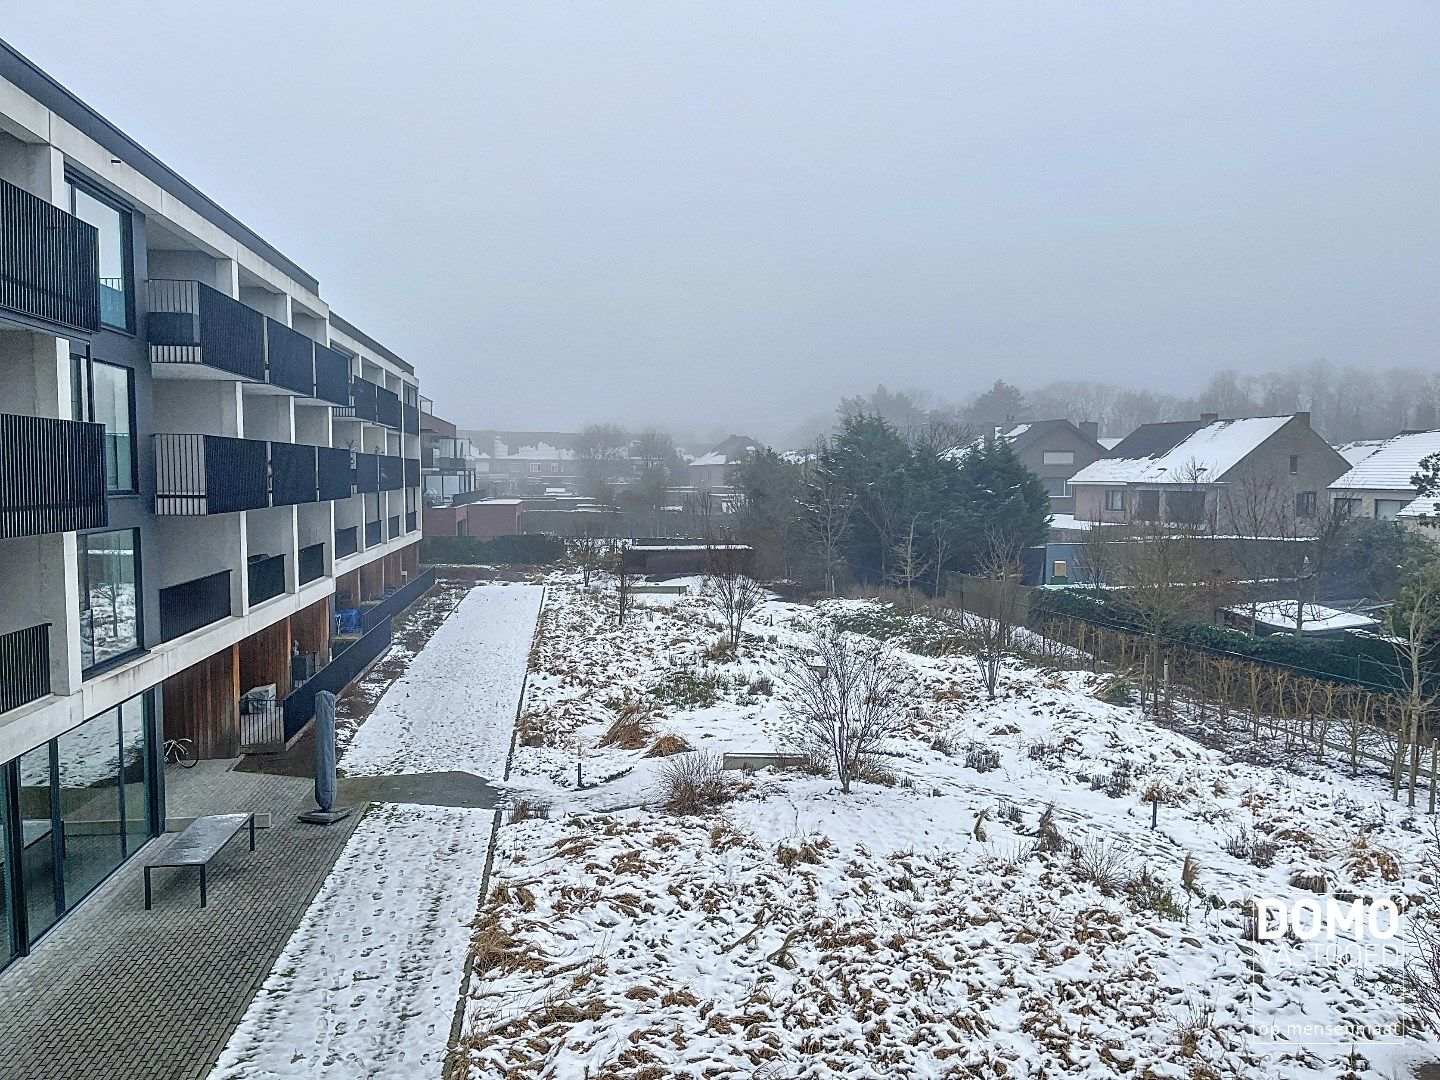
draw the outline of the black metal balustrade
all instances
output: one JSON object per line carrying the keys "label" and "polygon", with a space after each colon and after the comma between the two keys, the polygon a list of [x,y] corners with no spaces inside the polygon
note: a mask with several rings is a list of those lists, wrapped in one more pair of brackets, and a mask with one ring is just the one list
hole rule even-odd
{"label": "black metal balustrade", "polygon": [[335,556],[339,558],[354,554],[359,550],[358,536],[359,532],[359,526],[353,526],[346,528],[337,529],[335,533]]}
{"label": "black metal balustrade", "polygon": [[285,593],[285,556],[281,554],[267,557],[250,557],[247,567],[249,594],[249,604],[253,606]]}
{"label": "black metal balustrade", "polygon": [[349,498],[353,492],[354,478],[350,451],[346,448],[320,447],[317,450],[317,475],[320,501],[334,501]]}
{"label": "black metal balustrade", "polygon": [[403,459],[390,455],[377,455],[379,470],[379,490],[386,491],[401,489],[404,485],[404,472]]}
{"label": "black metal balustrade", "polygon": [[315,343],[311,338],[270,318],[265,318],[268,381],[272,384],[308,397],[315,396]]}
{"label": "black metal balustrade", "polygon": [[8,182],[0,181],[0,308],[29,319],[59,327],[91,332],[100,328],[97,229],[56,206]]}
{"label": "black metal balustrade", "polygon": [[232,615],[231,571],[223,571],[165,588],[159,590],[160,633],[162,641],[168,641]]}
{"label": "black metal balustrade", "polygon": [[316,343],[314,347],[315,397],[342,407],[348,410],[350,403],[349,372],[349,361],[346,355],[326,345]]}
{"label": "black metal balustrade", "polygon": [[49,645],[49,624],[41,624],[0,635],[0,715],[43,697],[51,692]]}
{"label": "black metal balustrade", "polygon": [[270,446],[271,488],[271,504],[277,506],[312,503],[318,498],[317,447],[300,444],[272,442]]}
{"label": "black metal balustrade", "polygon": [[365,526],[365,542],[367,547],[375,546],[381,543],[381,522],[378,520],[370,522],[367,522]]}
{"label": "black metal balustrade", "polygon": [[103,527],[107,523],[105,433],[103,425],[42,417],[0,414],[0,539]]}
{"label": "black metal balustrade", "polygon": [[392,539],[402,534],[400,527],[401,519],[400,515],[392,515],[388,518],[387,527],[387,539]]}
{"label": "black metal balustrade", "polygon": [[412,533],[417,531],[418,525],[417,512],[411,511],[406,513],[406,533]]}
{"label": "black metal balustrade", "polygon": [[379,456],[374,454],[356,453],[353,456],[353,486],[355,493],[371,493],[379,490]]}
{"label": "black metal balustrade", "polygon": [[403,430],[407,433],[414,434],[418,434],[419,428],[419,411],[418,406],[411,404],[405,404],[403,410]]}
{"label": "black metal balustrade", "polygon": [[404,462],[404,486],[412,488],[421,486],[421,464],[418,459],[406,458]]}
{"label": "black metal balustrade", "polygon": [[376,420],[380,423],[391,428],[399,429],[401,425],[401,404],[399,396],[394,392],[382,387],[376,386]]}
{"label": "black metal balustrade", "polygon": [[359,419],[372,421],[376,420],[377,394],[379,387],[375,384],[362,378],[357,378],[352,381],[351,388],[351,404],[353,412],[353,416]]}
{"label": "black metal balustrade", "polygon": [[156,482],[155,513],[162,515],[197,516],[263,508],[269,505],[269,484],[267,474],[269,446],[265,441],[196,434],[158,434],[154,436]]}
{"label": "black metal balustrade", "polygon": [[297,568],[299,585],[303,585],[318,579],[324,575],[324,544],[321,542],[301,548],[298,554]]}
{"label": "black metal balustrade", "polygon": [[146,324],[152,363],[204,365],[257,381],[266,380],[265,315],[202,283],[195,281],[151,279],[147,284],[149,309]]}

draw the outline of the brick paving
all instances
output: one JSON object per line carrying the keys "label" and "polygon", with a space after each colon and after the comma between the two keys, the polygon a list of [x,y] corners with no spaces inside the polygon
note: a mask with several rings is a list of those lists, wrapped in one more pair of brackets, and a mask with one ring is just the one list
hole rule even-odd
{"label": "brick paving", "polygon": [[311,783],[294,777],[235,772],[222,762],[203,762],[193,771],[169,770],[167,809],[170,818],[245,810],[272,814],[272,828],[259,830],[253,854],[241,835],[210,865],[208,908],[198,908],[198,876],[195,870],[156,870],[154,910],[144,911],[142,867],[148,848],[138,854],[23,958],[0,974],[0,1077],[18,1080],[189,1080],[206,1075],[341,852],[359,816],[328,828],[298,824],[295,813],[313,807]]}

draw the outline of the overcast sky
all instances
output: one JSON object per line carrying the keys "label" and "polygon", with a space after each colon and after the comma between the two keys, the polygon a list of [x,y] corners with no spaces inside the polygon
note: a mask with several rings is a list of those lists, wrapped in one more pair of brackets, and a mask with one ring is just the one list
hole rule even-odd
{"label": "overcast sky", "polygon": [[570,428],[597,418],[780,438],[799,421],[881,381],[960,399],[999,376],[1023,383],[1088,376],[1187,391],[1220,366],[1257,369],[1325,358],[1338,362],[1436,365],[1440,253],[1440,6],[1433,3],[1052,4],[758,3],[201,2],[142,4],[5,0],[0,34],[317,277],[331,306],[414,363],[439,412],[469,426]]}

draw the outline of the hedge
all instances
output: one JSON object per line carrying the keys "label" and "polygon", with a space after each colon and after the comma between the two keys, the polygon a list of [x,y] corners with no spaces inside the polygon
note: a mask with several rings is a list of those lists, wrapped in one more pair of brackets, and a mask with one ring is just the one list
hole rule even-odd
{"label": "hedge", "polygon": [[499,536],[486,541],[475,537],[447,536],[426,537],[422,540],[420,557],[423,562],[434,564],[467,565],[547,565],[561,561],[566,553],[564,541],[556,537],[536,534]]}

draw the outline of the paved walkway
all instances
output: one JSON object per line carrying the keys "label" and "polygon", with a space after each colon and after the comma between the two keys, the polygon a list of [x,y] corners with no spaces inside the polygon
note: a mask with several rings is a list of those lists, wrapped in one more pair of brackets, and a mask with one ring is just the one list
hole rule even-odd
{"label": "paved walkway", "polygon": [[0,974],[0,1077],[33,1080],[188,1080],[206,1075],[334,864],[358,818],[328,828],[298,824],[295,813],[313,806],[311,784],[297,778],[234,772],[228,762],[205,762],[171,781],[167,811],[172,818],[245,809],[272,814],[273,827],[259,831],[254,854],[240,836],[211,864],[208,908],[198,908],[198,879],[194,870],[156,870],[155,910],[143,908],[142,850],[35,948]]}

